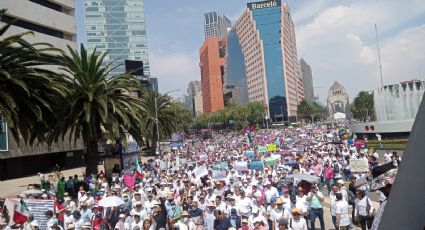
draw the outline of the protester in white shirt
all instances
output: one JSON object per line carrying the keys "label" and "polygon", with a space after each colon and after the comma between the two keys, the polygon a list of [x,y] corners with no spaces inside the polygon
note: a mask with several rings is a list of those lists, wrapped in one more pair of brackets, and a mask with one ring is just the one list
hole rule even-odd
{"label": "protester in white shirt", "polygon": [[300,209],[294,208],[291,211],[292,217],[289,217],[288,220],[288,230],[308,230],[307,225],[307,223],[305,219],[301,217],[302,214]]}
{"label": "protester in white shirt", "polygon": [[349,206],[347,201],[343,199],[343,197],[341,193],[336,193],[336,218],[336,226],[339,227],[339,230],[348,230],[351,224],[349,214]]}

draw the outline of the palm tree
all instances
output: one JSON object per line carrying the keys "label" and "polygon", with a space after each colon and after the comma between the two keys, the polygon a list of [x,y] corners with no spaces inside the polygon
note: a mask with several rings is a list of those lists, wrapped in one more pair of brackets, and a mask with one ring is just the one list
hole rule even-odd
{"label": "palm tree", "polygon": [[157,129],[157,122],[156,117],[158,118],[158,122],[159,130],[161,135],[170,135],[174,131],[176,127],[174,126],[176,118],[174,110],[169,107],[171,103],[169,96],[165,95],[161,95],[155,92],[144,90],[143,89],[141,98],[142,104],[142,112],[144,119],[142,122],[143,130],[145,130],[146,134],[145,136],[150,140],[151,148],[155,151],[157,147],[158,136]]}
{"label": "palm tree", "polygon": [[87,147],[87,162],[86,175],[97,172],[98,154],[98,143],[104,134],[107,133],[111,136],[120,137],[124,137],[128,133],[134,137],[140,144],[141,140],[141,132],[140,128],[142,107],[141,100],[131,94],[141,89],[140,81],[133,77],[126,74],[108,77],[111,70],[111,63],[104,63],[104,59],[107,53],[98,54],[95,49],[92,53],[88,53],[82,44],[80,48],[80,53],[76,50],[69,47],[69,55],[62,51],[58,59],[61,70],[65,73],[63,76],[66,80],[65,84],[68,92],[63,102],[63,109],[57,112],[62,119],[56,121],[56,126],[51,131],[49,137],[51,142],[57,141],[59,137],[63,138],[67,133],[75,141],[81,137]]}
{"label": "palm tree", "polygon": [[[58,96],[63,96],[65,89],[62,84],[62,79],[52,72],[40,67],[53,64],[53,58],[46,53],[55,50],[51,45],[43,43],[37,43],[31,44],[24,40],[23,36],[32,35],[32,31],[9,36],[4,36],[13,23],[13,21],[0,27],[0,116],[7,122],[12,133],[19,144],[21,136],[27,143],[27,141],[33,142],[37,138],[43,141],[46,122],[54,118],[53,107],[55,107],[55,99]],[[6,10],[0,10],[0,18],[5,15]]]}

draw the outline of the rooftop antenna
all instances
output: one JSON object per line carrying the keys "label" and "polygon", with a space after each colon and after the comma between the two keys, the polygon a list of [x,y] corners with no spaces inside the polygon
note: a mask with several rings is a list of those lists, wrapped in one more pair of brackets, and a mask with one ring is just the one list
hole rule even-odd
{"label": "rooftop antenna", "polygon": [[380,49],[379,45],[378,32],[377,24],[375,24],[376,39],[378,54],[379,65],[380,73],[381,83],[381,87],[385,86],[384,85],[383,82],[382,65],[381,60]]}

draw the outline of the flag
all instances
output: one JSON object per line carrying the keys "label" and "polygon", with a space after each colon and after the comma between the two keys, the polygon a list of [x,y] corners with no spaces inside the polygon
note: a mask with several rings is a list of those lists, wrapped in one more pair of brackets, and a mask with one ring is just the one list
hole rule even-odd
{"label": "flag", "polygon": [[26,222],[28,218],[29,214],[29,209],[26,203],[25,203],[23,199],[22,199],[18,202],[17,202],[13,215],[13,220],[15,224],[22,224]]}
{"label": "flag", "polygon": [[136,157],[135,168],[135,179],[141,179],[143,178],[142,173],[142,171],[139,163],[139,159],[137,158]]}

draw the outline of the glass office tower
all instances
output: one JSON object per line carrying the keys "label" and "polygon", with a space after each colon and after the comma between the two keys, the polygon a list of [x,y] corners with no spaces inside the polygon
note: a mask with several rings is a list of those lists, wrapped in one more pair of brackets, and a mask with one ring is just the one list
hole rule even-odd
{"label": "glass office tower", "polygon": [[85,14],[85,20],[87,39],[87,45],[89,50],[105,51],[109,52],[105,60],[120,66],[112,71],[110,75],[125,73],[124,60],[134,60],[143,62],[144,75],[150,76],[147,40],[144,12],[144,0],[84,0]]}

